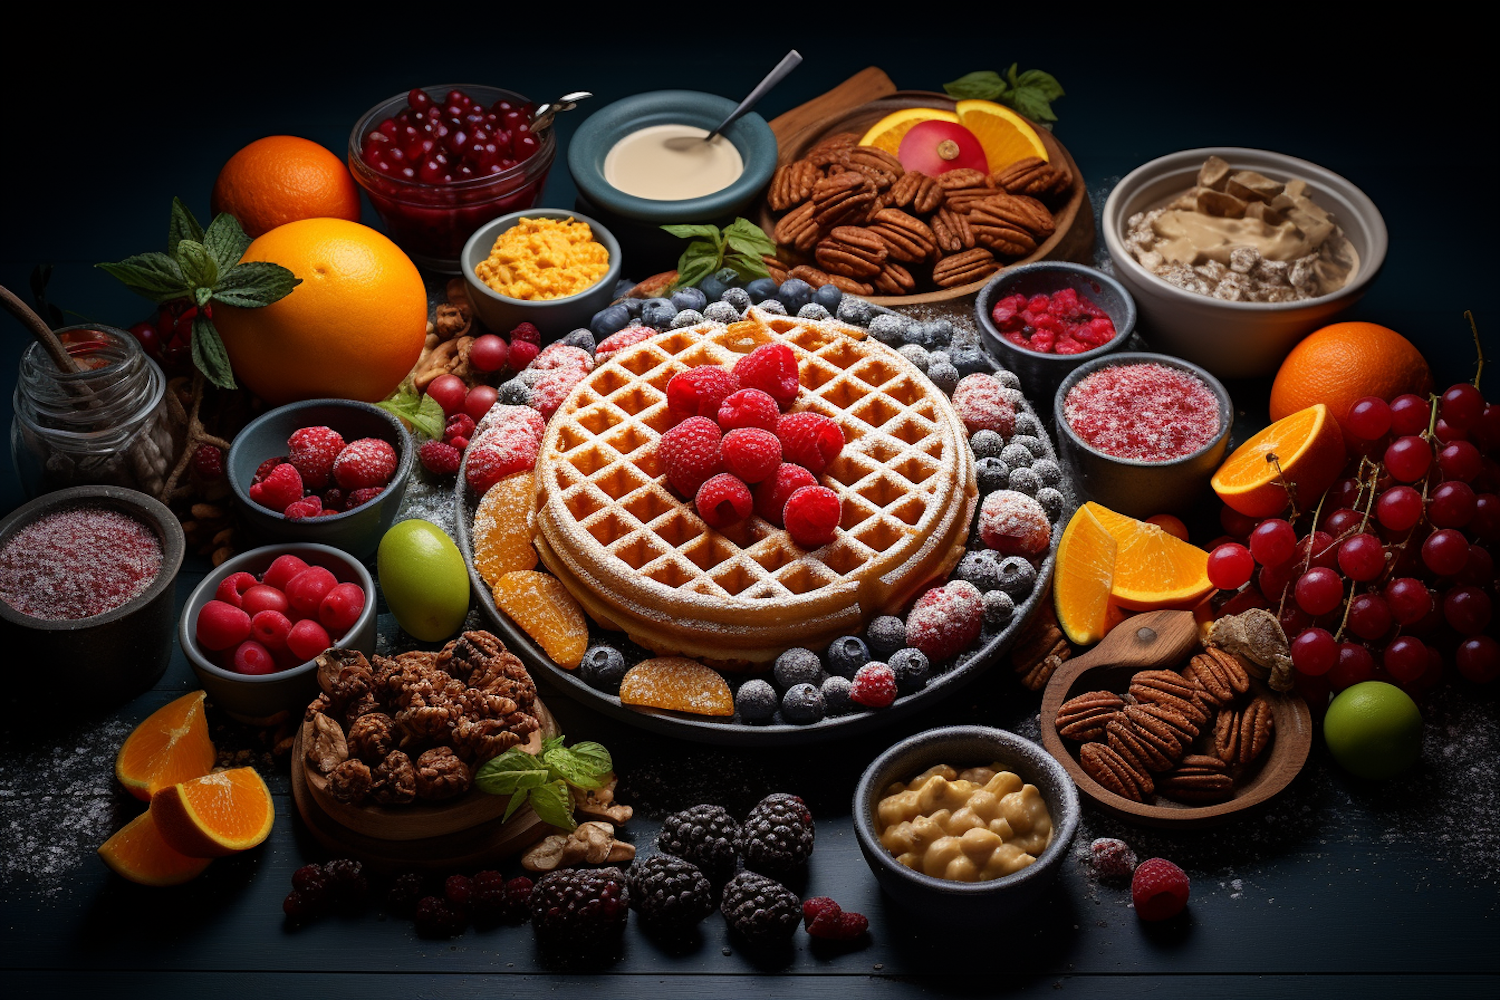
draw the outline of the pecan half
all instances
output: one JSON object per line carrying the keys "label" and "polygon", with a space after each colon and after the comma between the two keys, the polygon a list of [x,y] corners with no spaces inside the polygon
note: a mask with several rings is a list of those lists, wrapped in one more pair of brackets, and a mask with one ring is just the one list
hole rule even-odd
{"label": "pecan half", "polygon": [[1137,766],[1138,770],[1157,772],[1169,770],[1180,755],[1180,747],[1175,743],[1162,740],[1149,731],[1136,728],[1127,717],[1121,715],[1106,724],[1106,741],[1108,745]]}
{"label": "pecan half", "polygon": [[947,194],[935,179],[919,171],[908,171],[893,184],[885,196],[885,201],[888,206],[903,209],[909,209],[919,215],[928,215],[940,208],[945,200]]}
{"label": "pecan half", "polygon": [[937,244],[932,231],[925,223],[911,215],[898,209],[887,208],[876,212],[872,219],[869,231],[879,236],[886,246],[890,257],[897,261],[908,263],[923,261],[936,254]]}
{"label": "pecan half", "polygon": [[946,205],[935,213],[930,221],[930,227],[934,235],[939,251],[945,254],[955,254],[965,250],[975,249],[976,244],[975,237],[965,213],[956,211]]}
{"label": "pecan half", "polygon": [[906,295],[915,289],[915,280],[909,271],[900,264],[893,261],[887,260],[880,271],[872,280],[875,289],[889,295]]}
{"label": "pecan half", "polygon": [[1197,696],[1198,686],[1176,672],[1168,670],[1152,670],[1135,673],[1128,691],[1138,702],[1149,702],[1166,705],[1174,709],[1196,726],[1201,726],[1208,721],[1208,716]]}
{"label": "pecan half", "polygon": [[799,160],[778,167],[768,190],[768,203],[772,211],[779,212],[787,210],[810,199],[813,186],[821,176],[817,167],[807,160]]}
{"label": "pecan half", "polygon": [[842,162],[848,170],[862,173],[873,182],[878,192],[886,191],[905,174],[905,169],[896,157],[876,147],[870,146],[856,146],[848,151]]}
{"label": "pecan half", "polygon": [[791,246],[804,252],[812,249],[820,236],[820,229],[814,218],[816,210],[815,203],[808,201],[800,205],[779,220],[773,231],[773,237],[779,244]]}
{"label": "pecan half", "polygon": [[819,227],[829,229],[847,223],[864,221],[867,212],[877,193],[875,183],[862,173],[855,171],[846,172],[826,177],[815,183],[812,193],[813,218]]}
{"label": "pecan half", "polygon": [[[984,279],[1001,267],[989,249],[975,248],[944,256],[933,268],[933,282],[943,288],[959,286]],[[937,233],[937,225],[935,221],[933,232]]]}
{"label": "pecan half", "polygon": [[1244,666],[1234,654],[1220,648],[1210,647],[1203,653],[1193,657],[1183,675],[1198,685],[1204,699],[1221,708],[1233,701],[1236,695],[1249,691],[1250,677]]}
{"label": "pecan half", "polygon": [[1052,615],[1048,613],[1036,617],[1019,637],[1011,655],[1011,663],[1016,674],[1026,688],[1034,691],[1043,689],[1059,665],[1071,656],[1071,648]]}
{"label": "pecan half", "polygon": [[1225,763],[1217,757],[1205,755],[1189,755],[1173,770],[1157,778],[1157,791],[1163,795],[1185,802],[1212,802],[1225,800],[1233,794],[1233,779],[1227,772]]}
{"label": "pecan half", "polygon": [[1111,747],[1102,743],[1095,742],[1085,744],[1080,751],[1079,761],[1084,771],[1105,789],[1132,801],[1144,802],[1147,796],[1153,793],[1155,786],[1150,774],[1136,768]]}
{"label": "pecan half", "polygon": [[1117,693],[1106,691],[1094,691],[1079,695],[1065,702],[1059,708],[1054,722],[1060,736],[1082,742],[1102,741],[1105,737],[1105,725],[1124,708],[1125,703]]}
{"label": "pecan half", "polygon": [[788,276],[805,281],[815,289],[831,282],[831,276],[823,271],[810,265],[799,265],[788,271]]}
{"label": "pecan half", "polygon": [[817,244],[815,256],[820,266],[831,274],[839,274],[858,279],[869,278],[879,273],[888,253],[885,243],[876,235],[863,228],[854,226],[840,226],[833,229],[829,236]]}
{"label": "pecan half", "polygon": [[826,166],[842,160],[847,151],[857,146],[861,135],[850,132],[830,134],[811,148],[802,158],[816,167]]}
{"label": "pecan half", "polygon": [[1244,709],[1237,711],[1227,709],[1220,711],[1215,721],[1214,740],[1214,753],[1226,764],[1239,767],[1247,766],[1259,757],[1271,740],[1274,727],[1274,717],[1269,703],[1263,698],[1255,698]]}

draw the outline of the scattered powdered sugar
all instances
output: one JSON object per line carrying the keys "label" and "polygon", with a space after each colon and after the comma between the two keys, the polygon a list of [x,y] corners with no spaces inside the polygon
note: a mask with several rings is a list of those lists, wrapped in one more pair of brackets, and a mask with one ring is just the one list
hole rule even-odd
{"label": "scattered powdered sugar", "polygon": [[1071,429],[1090,446],[1113,457],[1149,462],[1167,461],[1189,455],[1206,446],[1220,432],[1221,420],[1217,397],[1201,379],[1181,369],[1161,364],[1150,363],[1109,366],[1087,376],[1070,390],[1064,403],[1064,414]]}
{"label": "scattered powdered sugar", "polygon": [[50,513],[17,531],[0,550],[0,598],[18,611],[43,620],[76,620],[102,614],[128,603],[146,590],[162,569],[163,555],[161,543],[152,529],[132,516],[116,510],[85,506],[67,508]]}

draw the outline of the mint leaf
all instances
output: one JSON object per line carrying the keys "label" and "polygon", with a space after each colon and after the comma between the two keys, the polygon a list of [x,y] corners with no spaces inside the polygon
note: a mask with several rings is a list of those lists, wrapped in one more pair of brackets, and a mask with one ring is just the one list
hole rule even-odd
{"label": "mint leaf", "polygon": [[977,71],[966,74],[958,79],[944,84],[944,90],[950,96],[956,99],[972,99],[997,100],[1006,89],[999,75],[993,71]]}
{"label": "mint leaf", "polygon": [[573,800],[565,781],[558,780],[531,789],[528,795],[528,802],[539,817],[548,824],[565,830],[573,830],[577,825],[573,812]]}
{"label": "mint leaf", "polygon": [[195,240],[183,239],[178,242],[174,254],[189,285],[195,288],[212,288],[219,279],[219,267],[203,243]]}
{"label": "mint leaf", "polygon": [[214,288],[214,299],[228,305],[245,308],[259,308],[270,304],[286,296],[303,281],[288,269],[275,263],[253,261],[238,263],[221,276]]}
{"label": "mint leaf", "polygon": [[168,245],[167,252],[175,256],[179,242],[186,239],[202,243],[204,236],[204,230],[179,197],[173,197],[169,222]]}
{"label": "mint leaf", "polygon": [[200,314],[193,319],[192,341],[191,347],[194,364],[212,384],[225,389],[237,388],[229,358],[215,325]]}
{"label": "mint leaf", "polygon": [[613,769],[609,752],[599,743],[581,743],[572,748],[557,747],[543,753],[543,757],[549,768],[569,784],[579,788],[600,788],[604,783],[602,778]]}
{"label": "mint leaf", "polygon": [[662,225],[662,229],[670,234],[684,238],[703,237],[717,244],[721,241],[720,233],[717,227],[705,224],[678,224],[676,225]]}
{"label": "mint leaf", "polygon": [[774,254],[777,248],[775,242],[771,239],[755,224],[741,217],[734,220],[724,231],[725,239],[730,248],[752,255]]}
{"label": "mint leaf", "polygon": [[203,236],[202,241],[218,266],[221,273],[227,273],[239,263],[251,241],[250,237],[244,232],[236,218],[228,213],[222,213],[215,217]]}
{"label": "mint leaf", "polygon": [[[404,419],[424,436],[435,440],[443,438],[445,418],[441,406],[428,395],[419,395],[407,384],[403,384],[396,395],[375,405]],[[534,761],[532,755],[526,754],[527,758]]]}
{"label": "mint leaf", "polygon": [[130,257],[116,263],[101,263],[96,266],[120,280],[133,291],[155,302],[160,303],[185,296],[191,289],[178,263],[165,253],[151,252]]}

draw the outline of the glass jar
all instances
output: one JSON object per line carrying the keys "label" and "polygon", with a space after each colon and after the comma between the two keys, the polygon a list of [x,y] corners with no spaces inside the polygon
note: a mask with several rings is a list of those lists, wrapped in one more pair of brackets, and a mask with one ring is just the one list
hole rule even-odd
{"label": "glass jar", "polygon": [[28,497],[78,485],[116,485],[158,497],[172,469],[175,449],[166,400],[166,378],[131,334],[118,328],[96,325],[80,325],[56,330],[58,338],[85,370],[61,373],[40,343],[30,344],[22,353],[14,402],[11,448],[16,474]]}

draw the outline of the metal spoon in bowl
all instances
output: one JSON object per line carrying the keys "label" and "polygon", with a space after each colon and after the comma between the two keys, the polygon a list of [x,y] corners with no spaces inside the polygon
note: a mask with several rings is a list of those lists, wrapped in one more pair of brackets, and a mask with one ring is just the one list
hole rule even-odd
{"label": "metal spoon in bowl", "polygon": [[[710,142],[731,124],[754,107],[760,99],[780,82],[802,62],[801,54],[794,49],[790,51],[730,114],[715,128],[704,136],[701,141]],[[700,140],[690,137],[676,137],[666,140],[665,145],[669,148],[682,150],[690,148]]]}
{"label": "metal spoon in bowl", "polygon": [[593,96],[591,92],[584,92],[580,91],[565,94],[554,102],[541,104],[534,112],[530,127],[531,133],[538,133],[551,125],[557,114],[575,109],[578,102]]}

